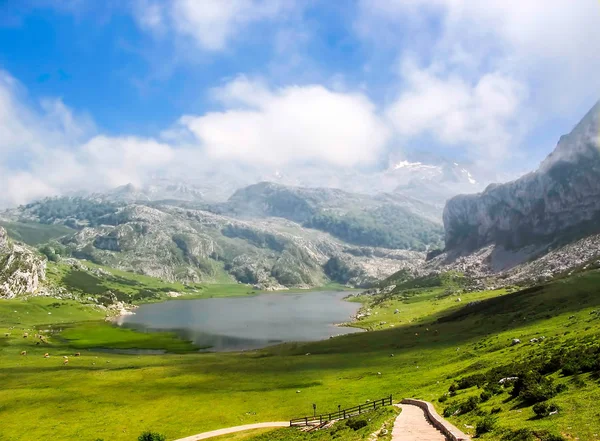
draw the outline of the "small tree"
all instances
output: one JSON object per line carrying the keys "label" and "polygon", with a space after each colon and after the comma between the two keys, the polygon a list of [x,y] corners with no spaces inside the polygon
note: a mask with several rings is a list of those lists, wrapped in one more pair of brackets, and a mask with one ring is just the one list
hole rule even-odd
{"label": "small tree", "polygon": [[158,433],[148,431],[143,433],[138,437],[138,441],[166,441],[166,436]]}

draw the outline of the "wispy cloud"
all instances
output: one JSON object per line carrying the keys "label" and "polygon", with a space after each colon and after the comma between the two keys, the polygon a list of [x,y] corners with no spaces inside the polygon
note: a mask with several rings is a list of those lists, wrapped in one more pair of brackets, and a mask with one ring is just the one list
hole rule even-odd
{"label": "wispy cloud", "polygon": [[208,51],[219,51],[227,48],[229,44],[251,25],[262,22],[273,22],[281,19],[295,7],[295,2],[280,0],[204,0],[200,1],[192,0],[174,0],[168,1],[138,0],[133,10],[135,17],[142,28],[159,33],[170,32],[177,36],[191,38],[199,48]]}

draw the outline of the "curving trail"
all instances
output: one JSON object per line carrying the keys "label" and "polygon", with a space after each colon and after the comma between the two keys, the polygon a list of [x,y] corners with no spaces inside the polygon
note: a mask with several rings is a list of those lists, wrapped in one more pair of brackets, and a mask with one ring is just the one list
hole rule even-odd
{"label": "curving trail", "polygon": [[254,429],[267,428],[272,428],[289,427],[290,423],[287,421],[285,422],[271,422],[252,424],[221,429],[209,432],[207,432],[176,440],[177,441],[197,441],[206,439],[222,435],[238,432]]}
{"label": "curving trail", "polygon": [[447,441],[447,438],[429,422],[422,409],[413,405],[401,404],[397,406],[403,410],[395,421],[392,432],[392,441]]}
{"label": "curving trail", "polygon": [[[447,437],[434,427],[427,418],[424,411],[418,406],[407,404],[397,404],[402,410],[400,415],[395,420],[392,432],[392,441],[447,441]],[[283,422],[271,422],[252,424],[221,429],[203,433],[180,439],[175,441],[199,441],[222,435],[254,429],[267,428],[274,428],[289,427],[289,421]]]}

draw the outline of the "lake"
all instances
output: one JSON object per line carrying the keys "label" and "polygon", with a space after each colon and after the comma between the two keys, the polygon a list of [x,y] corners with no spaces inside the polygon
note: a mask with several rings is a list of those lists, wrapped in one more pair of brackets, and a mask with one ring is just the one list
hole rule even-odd
{"label": "lake", "polygon": [[312,341],[326,339],[334,335],[346,334],[360,331],[360,329],[334,326],[337,324],[350,321],[361,306],[357,303],[343,301],[349,293],[324,291],[301,293],[272,293],[246,297],[215,298],[187,300],[177,300],[139,306],[134,315],[122,316],[116,321],[117,325],[147,332],[170,331],[177,333],[181,337],[211,351],[235,351],[256,349],[279,343],[294,341]]}

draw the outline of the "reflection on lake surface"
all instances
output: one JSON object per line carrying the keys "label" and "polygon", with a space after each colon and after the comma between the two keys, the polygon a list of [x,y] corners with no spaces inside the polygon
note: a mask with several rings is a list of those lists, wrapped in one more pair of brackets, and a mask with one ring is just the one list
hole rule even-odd
{"label": "reflection on lake surface", "polygon": [[333,335],[346,334],[360,331],[354,328],[336,327],[335,324],[349,321],[361,306],[357,303],[346,302],[342,299],[348,294],[341,292],[311,292],[307,293],[263,294],[258,296],[168,301],[163,303],[143,305],[137,309],[135,315],[121,316],[116,323],[120,326],[147,331],[171,331],[203,348],[208,348],[212,351],[231,351],[257,349],[274,344],[292,341],[310,341],[326,339]]}

